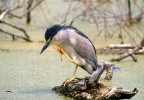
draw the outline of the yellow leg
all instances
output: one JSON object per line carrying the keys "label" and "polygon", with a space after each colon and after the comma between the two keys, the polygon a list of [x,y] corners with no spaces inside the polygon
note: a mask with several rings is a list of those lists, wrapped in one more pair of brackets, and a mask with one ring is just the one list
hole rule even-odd
{"label": "yellow leg", "polygon": [[64,82],[64,86],[68,83],[76,79],[75,78],[76,71],[78,67],[78,65],[76,65],[74,72],[74,73],[71,78],[70,78]]}
{"label": "yellow leg", "polygon": [[52,47],[58,51],[59,53],[60,51],[60,58],[62,62],[62,54],[63,54],[61,50],[62,49],[57,46],[53,44]]}
{"label": "yellow leg", "polygon": [[74,63],[74,60],[73,60],[61,49],[63,53],[71,62],[72,63]]}
{"label": "yellow leg", "polygon": [[60,48],[58,46],[54,45],[51,46],[58,51],[59,52],[60,52]]}
{"label": "yellow leg", "polygon": [[62,61],[62,54],[64,54],[73,64],[74,62],[75,61],[71,59],[62,49],[63,48],[58,47],[57,45],[53,43],[53,45],[52,45],[54,49],[55,49],[59,52],[60,52],[61,55],[60,58]]}

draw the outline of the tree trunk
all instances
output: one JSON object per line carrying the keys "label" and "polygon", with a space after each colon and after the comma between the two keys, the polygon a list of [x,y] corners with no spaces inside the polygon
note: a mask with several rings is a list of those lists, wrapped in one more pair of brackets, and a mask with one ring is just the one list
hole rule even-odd
{"label": "tree trunk", "polygon": [[128,4],[128,15],[130,26],[131,24],[131,13],[132,15],[131,10],[131,1],[129,0],[127,0]]}
{"label": "tree trunk", "polygon": [[[27,14],[27,24],[29,24],[31,20],[31,14],[30,10]],[[28,0],[28,4],[27,9],[28,10],[31,8],[33,1],[34,0]]]}

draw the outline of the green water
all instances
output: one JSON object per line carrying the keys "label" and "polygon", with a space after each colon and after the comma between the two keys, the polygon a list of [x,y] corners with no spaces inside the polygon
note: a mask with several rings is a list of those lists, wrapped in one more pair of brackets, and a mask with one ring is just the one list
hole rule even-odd
{"label": "green water", "polygon": [[[16,51],[4,52],[0,52],[0,81],[1,79],[0,86],[0,99],[9,100],[49,100],[65,100],[69,99],[65,97],[55,93],[55,92],[51,90],[54,86],[60,85],[66,79],[71,77],[75,67],[74,64],[70,63],[64,56],[62,63],[59,58],[60,54],[55,51],[51,51],[51,48],[45,52],[41,55],[40,55],[38,51]],[[143,65],[144,63],[144,56],[137,56],[138,60],[138,62],[136,63],[132,62],[132,58],[128,58],[119,63],[120,62],[114,62],[115,65],[121,68],[122,69],[118,72],[114,73],[113,79],[111,81],[107,81],[103,79],[105,74],[105,72],[102,76],[100,81],[98,82],[104,83],[104,84],[116,87],[122,87],[125,89],[132,90],[136,87],[139,91],[139,93],[131,100],[143,100],[144,92],[144,85],[143,87],[144,81]],[[115,55],[98,55],[98,60],[100,64],[102,64],[102,60],[107,60],[114,56]],[[87,72],[86,72],[80,68],[78,68],[76,75],[76,77],[82,77],[89,76]],[[10,91],[11,92],[6,92],[6,91]]]}

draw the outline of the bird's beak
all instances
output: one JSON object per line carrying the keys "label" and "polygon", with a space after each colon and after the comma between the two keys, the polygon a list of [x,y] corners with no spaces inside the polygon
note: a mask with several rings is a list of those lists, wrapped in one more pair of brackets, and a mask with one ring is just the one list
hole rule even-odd
{"label": "bird's beak", "polygon": [[51,40],[49,41],[47,41],[44,45],[40,53],[41,55],[42,53],[50,44]]}

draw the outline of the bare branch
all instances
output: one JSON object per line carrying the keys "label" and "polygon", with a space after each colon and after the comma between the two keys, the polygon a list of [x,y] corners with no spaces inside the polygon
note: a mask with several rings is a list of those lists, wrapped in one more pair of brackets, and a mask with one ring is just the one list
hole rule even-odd
{"label": "bare branch", "polygon": [[36,4],[25,12],[20,16],[18,17],[21,18],[27,14],[27,13],[31,11],[36,7],[43,1],[45,0],[39,0]]}
{"label": "bare branch", "polygon": [[[21,15],[16,15],[11,12],[13,11],[7,13],[10,14],[10,15],[20,19],[26,15],[28,14],[26,13],[28,13],[38,6],[42,1],[45,1],[43,0],[39,0],[35,5],[26,11]],[[0,10],[3,11],[3,9]]]}
{"label": "bare branch", "polygon": [[6,5],[6,9],[0,16],[0,20],[4,18],[4,17],[10,10],[10,0],[7,0]]}
{"label": "bare branch", "polygon": [[72,2],[71,2],[66,13],[65,17],[63,22],[65,23],[69,12],[72,5]]}
{"label": "bare branch", "polygon": [[29,42],[31,42],[31,40],[27,38],[14,34],[2,29],[0,29],[0,31],[12,36],[12,37],[14,41],[14,37],[21,38]]}
{"label": "bare branch", "polygon": [[1,22],[10,26],[19,30],[23,32],[28,39],[29,39],[29,35],[27,33],[24,29],[15,25],[3,20],[0,20]]}

